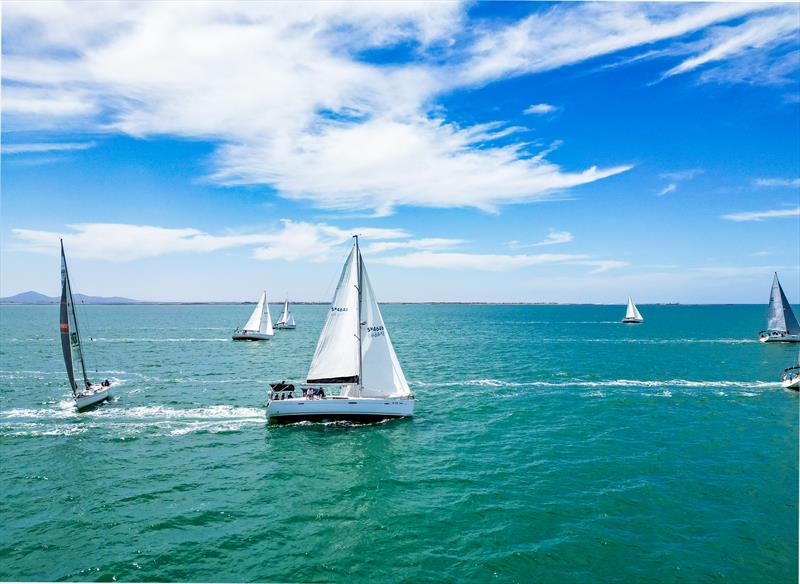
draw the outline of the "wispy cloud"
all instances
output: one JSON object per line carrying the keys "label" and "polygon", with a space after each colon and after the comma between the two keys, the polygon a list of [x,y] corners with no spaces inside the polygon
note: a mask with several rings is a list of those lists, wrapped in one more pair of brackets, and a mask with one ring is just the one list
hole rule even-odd
{"label": "wispy cloud", "polygon": [[87,150],[96,146],[95,142],[81,142],[77,143],[32,143],[2,144],[2,152],[6,154],[43,153],[63,152]]}
{"label": "wispy cloud", "polygon": [[553,105],[544,103],[539,104],[534,104],[525,109],[523,113],[530,115],[542,115],[552,113],[560,109]]}
{"label": "wispy cloud", "polygon": [[402,249],[431,250],[439,250],[448,249],[464,243],[464,240],[459,239],[437,238],[425,238],[421,239],[414,239],[406,241],[387,241],[372,243],[363,247],[364,254],[375,254]]}
{"label": "wispy cloud", "polygon": [[796,217],[800,216],[800,206],[794,208],[745,212],[740,212],[723,215],[722,218],[727,220],[739,222],[752,221],[761,221],[766,219]]}
{"label": "wispy cloud", "polygon": [[[221,143],[212,159],[215,169],[210,178],[225,184],[269,184],[283,197],[311,201],[317,208],[389,215],[397,206],[470,207],[491,211],[504,204],[546,200],[562,191],[625,172],[631,165],[620,163],[602,169],[587,163],[574,170],[560,167],[522,141],[496,141],[519,131],[502,120],[476,126],[453,123],[434,99],[460,83],[451,69],[464,55],[457,49],[452,62],[435,65],[424,58],[427,50],[438,52],[464,32],[465,7],[457,3],[387,2],[304,3],[303,10],[269,3],[239,2],[193,4],[191,11],[176,3],[105,4],[57,2],[51,3],[14,3],[4,6],[4,40],[16,48],[4,57],[3,78],[13,83],[3,94],[4,123],[24,127],[52,118],[78,117],[89,130],[117,131],[137,137],[166,135]],[[365,50],[401,44],[414,44],[422,57],[416,63],[384,65],[364,61],[360,56]]]}
{"label": "wispy cloud", "polygon": [[515,255],[497,254],[482,254],[445,252],[439,253],[423,251],[399,256],[385,257],[372,261],[390,265],[408,268],[431,268],[464,270],[505,271],[545,263],[560,263],[587,259],[588,256],[580,254],[519,254]]}
{"label": "wispy cloud", "polygon": [[670,193],[676,191],[678,187],[676,183],[670,183],[659,191],[656,196],[662,196]]}
{"label": "wispy cloud", "polygon": [[314,224],[283,219],[281,228],[259,233],[213,235],[194,228],[171,228],[143,225],[96,223],[67,225],[68,231],[62,233],[16,228],[11,231],[16,240],[12,245],[18,250],[54,255],[58,254],[58,240],[62,236],[71,257],[116,261],[128,261],[174,253],[208,253],[225,249],[251,247],[253,258],[263,260],[300,260],[323,261],[336,253],[336,247],[348,242],[354,233],[366,239],[394,239],[410,237],[406,230],[357,227],[343,229],[322,223]]}
{"label": "wispy cloud", "polygon": [[789,179],[787,178],[757,178],[754,182],[756,186],[763,187],[796,187],[800,186],[800,178]]}

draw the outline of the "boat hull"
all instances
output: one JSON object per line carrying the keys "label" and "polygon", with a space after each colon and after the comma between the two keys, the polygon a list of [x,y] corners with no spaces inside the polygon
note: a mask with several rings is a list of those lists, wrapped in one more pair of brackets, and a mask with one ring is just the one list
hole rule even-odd
{"label": "boat hull", "polygon": [[273,326],[275,329],[288,330],[294,330],[296,327],[296,325],[287,325],[277,324]]}
{"label": "boat hull", "polygon": [[92,386],[92,388],[75,396],[76,407],[80,410],[96,405],[110,398],[111,396],[110,387]]}
{"label": "boat hull", "polygon": [[781,342],[790,343],[796,343],[800,342],[800,335],[794,335],[787,334],[783,335],[761,335],[758,340],[763,343]]}
{"label": "boat hull", "polygon": [[395,418],[412,417],[414,412],[414,399],[380,398],[358,398],[332,397],[319,399],[294,398],[281,400],[270,400],[267,405],[267,415],[270,423],[293,423],[303,421],[335,421],[372,422]]}
{"label": "boat hull", "polygon": [[784,379],[782,382],[782,387],[786,389],[790,389],[800,391],[800,376],[797,376],[793,378]]}
{"label": "boat hull", "polygon": [[273,335],[261,333],[240,332],[242,333],[234,333],[231,340],[238,341],[267,341],[272,339]]}
{"label": "boat hull", "polygon": [[643,321],[643,319],[628,318],[624,318],[621,322],[624,324],[641,324]]}

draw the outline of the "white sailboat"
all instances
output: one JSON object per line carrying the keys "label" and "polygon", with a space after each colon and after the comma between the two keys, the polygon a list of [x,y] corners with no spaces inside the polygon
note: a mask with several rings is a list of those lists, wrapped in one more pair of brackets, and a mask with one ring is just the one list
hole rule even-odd
{"label": "white sailboat", "polygon": [[255,308],[243,329],[236,329],[232,335],[233,340],[242,340],[251,341],[272,339],[274,333],[265,290],[261,296]]}
{"label": "white sailboat", "polygon": [[304,420],[340,420],[365,421],[412,416],[415,402],[394,350],[361,256],[356,235],[353,247],[345,263],[307,375],[307,382],[300,386],[301,396],[296,396],[295,386],[282,383],[271,384],[267,409],[269,420],[273,422],[292,422]]}
{"label": "white sailboat", "polygon": [[[89,380],[86,368],[81,340],[64,251],[63,242],[61,240],[61,274],[62,286],[60,304],[60,317],[59,322],[62,351],[73,397],[79,410],[93,405],[110,398],[110,384],[107,379],[100,383],[93,383]],[[78,366],[81,370],[82,376],[82,388],[80,388],[75,376],[75,371]]]}
{"label": "white sailboat", "polygon": [[642,323],[644,320],[635,304],[634,304],[632,300],[630,296],[628,299],[626,314],[621,323],[631,324],[635,324]]}
{"label": "white sailboat", "polygon": [[775,273],[770,296],[768,315],[768,328],[759,333],[759,341],[764,342],[800,342],[800,326],[784,293],[776,273]]}
{"label": "white sailboat", "polygon": [[797,356],[797,360],[795,366],[791,367],[785,369],[781,377],[782,387],[800,391],[800,350]]}
{"label": "white sailboat", "polygon": [[293,315],[289,310],[288,297],[287,297],[284,304],[283,308],[278,320],[273,327],[276,329],[296,329],[296,324]]}

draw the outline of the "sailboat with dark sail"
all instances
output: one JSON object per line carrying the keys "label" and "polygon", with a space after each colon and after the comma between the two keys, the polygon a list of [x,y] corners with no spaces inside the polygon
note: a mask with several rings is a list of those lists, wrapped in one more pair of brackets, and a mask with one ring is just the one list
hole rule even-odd
{"label": "sailboat with dark sail", "polygon": [[770,296],[768,315],[768,328],[759,333],[759,341],[764,342],[800,342],[800,326],[787,299],[779,281],[777,273],[775,273]]}
{"label": "sailboat with dark sail", "polygon": [[[92,383],[88,377],[72,292],[62,240],[61,245],[61,274],[62,286],[60,304],[60,333],[63,356],[72,393],[78,409],[83,409],[108,399],[110,395],[110,383],[106,380],[100,383]],[[80,369],[81,379],[76,379],[76,369]]]}
{"label": "sailboat with dark sail", "polygon": [[413,416],[415,402],[392,344],[361,256],[357,236],[354,236],[354,244],[344,266],[304,384],[300,384],[299,395],[294,386],[284,382],[272,384],[266,409],[270,422],[287,422],[325,420],[369,421]]}

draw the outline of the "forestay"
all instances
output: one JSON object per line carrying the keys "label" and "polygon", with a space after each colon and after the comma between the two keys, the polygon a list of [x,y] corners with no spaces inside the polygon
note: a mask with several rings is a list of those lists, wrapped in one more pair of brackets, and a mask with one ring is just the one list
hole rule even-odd
{"label": "forestay", "polygon": [[358,302],[359,295],[358,290],[357,248],[354,246],[344,265],[326,320],[315,351],[307,377],[307,383],[358,383],[359,379]]}
{"label": "forestay", "polygon": [[770,297],[768,323],[768,330],[786,332],[792,335],[796,335],[800,334],[800,326],[783,291],[776,272],[774,278]]}

